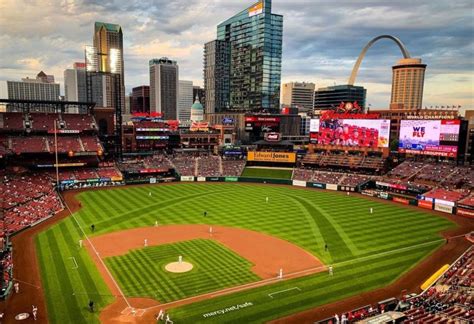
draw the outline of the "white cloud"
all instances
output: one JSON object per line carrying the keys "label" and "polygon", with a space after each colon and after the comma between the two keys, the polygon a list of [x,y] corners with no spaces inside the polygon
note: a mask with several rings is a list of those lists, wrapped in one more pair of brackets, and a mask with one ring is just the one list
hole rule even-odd
{"label": "white cloud", "polygon": [[[148,83],[148,62],[151,58],[165,56],[178,61],[181,79],[189,79],[202,86],[203,43],[215,39],[217,24],[250,5],[254,1],[230,0],[115,0],[109,1],[87,0],[1,0],[0,8],[0,80],[13,79],[17,80],[43,70],[62,82],[63,70],[83,59],[83,45],[92,43],[94,21],[103,21],[121,24],[124,32],[125,78],[127,89]],[[318,86],[346,83],[358,54],[367,41],[380,34],[390,34],[400,37],[414,57],[420,57],[428,64],[424,102],[438,105],[458,102],[462,105],[473,106],[472,80],[474,43],[473,37],[472,1],[413,0],[386,1],[364,0],[357,1],[339,0],[273,0],[273,12],[284,15],[284,41],[282,81],[310,81]],[[361,67],[356,83],[369,89],[367,101],[374,107],[385,107],[390,99],[391,66],[401,55],[394,44],[384,41],[371,48]]]}

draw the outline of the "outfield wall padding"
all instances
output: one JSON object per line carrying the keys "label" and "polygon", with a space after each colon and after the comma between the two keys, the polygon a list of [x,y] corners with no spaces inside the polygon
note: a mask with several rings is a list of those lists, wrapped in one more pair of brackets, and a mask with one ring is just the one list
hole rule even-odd
{"label": "outfield wall padding", "polygon": [[283,179],[261,178],[243,177],[239,177],[238,180],[240,182],[247,182],[260,183],[279,184],[291,185],[292,184],[292,180]]}

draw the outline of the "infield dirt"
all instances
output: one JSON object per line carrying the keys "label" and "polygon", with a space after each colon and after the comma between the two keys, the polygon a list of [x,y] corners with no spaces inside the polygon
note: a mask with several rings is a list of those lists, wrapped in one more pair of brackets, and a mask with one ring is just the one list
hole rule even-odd
{"label": "infield dirt", "polygon": [[[443,246],[391,285],[383,288],[319,307],[274,321],[274,323],[312,323],[316,320],[322,319],[343,312],[388,298],[400,296],[401,291],[405,289],[410,292],[420,292],[419,286],[434,272],[446,263],[451,263],[458,257],[472,244],[462,237],[452,238]],[[19,294],[13,294],[5,301],[0,302],[0,311],[6,313],[2,323],[17,323],[13,317],[17,314],[23,312],[31,312],[31,304],[38,306],[38,318],[36,322],[32,320],[23,321],[23,323],[47,323],[47,317],[45,299],[39,271],[39,266],[36,254],[35,241],[36,235],[66,217],[70,215],[68,210],[64,210],[53,217],[33,227],[15,235],[12,239],[14,249],[13,256],[15,268],[14,276],[21,284]],[[115,288],[112,292],[117,296],[117,300],[102,312],[100,317],[103,323],[137,323],[137,318],[120,314],[127,306]],[[459,227],[442,233],[444,237],[451,237],[467,233],[474,230],[474,220],[447,214],[433,212],[458,224]],[[63,196],[73,213],[81,207],[75,197],[80,191],[64,192]],[[155,300],[140,298],[130,298],[131,303],[138,308],[145,308],[159,305]],[[150,322],[153,318],[155,311],[148,311],[140,318],[140,322]],[[103,274],[105,280],[110,287],[113,283],[108,281],[110,277]],[[400,206],[408,208],[417,208],[410,206]],[[372,199],[365,196],[359,196],[366,199]],[[387,205],[393,203],[386,201]],[[382,200],[371,198],[377,201]],[[299,190],[309,190],[303,188]]]}

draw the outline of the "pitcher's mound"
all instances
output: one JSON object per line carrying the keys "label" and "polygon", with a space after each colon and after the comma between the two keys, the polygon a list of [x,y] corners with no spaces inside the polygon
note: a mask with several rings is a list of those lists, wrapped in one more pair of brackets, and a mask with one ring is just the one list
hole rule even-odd
{"label": "pitcher's mound", "polygon": [[178,273],[182,273],[187,272],[193,269],[193,265],[191,263],[182,261],[181,263],[177,262],[173,262],[166,265],[165,268],[168,272]]}

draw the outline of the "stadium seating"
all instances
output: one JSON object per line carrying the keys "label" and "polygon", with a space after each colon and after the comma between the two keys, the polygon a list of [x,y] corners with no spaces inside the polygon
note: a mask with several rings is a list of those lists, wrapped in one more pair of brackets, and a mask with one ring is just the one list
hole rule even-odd
{"label": "stadium seating", "polygon": [[77,130],[81,131],[94,130],[96,129],[96,126],[94,118],[90,115],[74,114],[63,114],[62,119],[65,123],[65,129],[70,130]]}
{"label": "stadium seating", "polygon": [[37,113],[33,113],[29,115],[29,121],[32,122],[31,129],[37,131],[43,131],[54,130],[54,125],[55,121],[59,120],[59,114],[51,114]]}
{"label": "stadium seating", "polygon": [[48,148],[48,144],[46,141],[46,137],[38,136],[29,136],[27,137],[19,136],[17,137],[9,137],[7,143],[9,147],[14,154],[31,153],[45,152],[49,152]]}
{"label": "stadium seating", "polygon": [[444,180],[440,183],[445,187],[452,188],[474,188],[474,166],[456,166],[453,172],[446,176]]}
{"label": "stadium seating", "polygon": [[298,180],[310,182],[316,182],[328,184],[338,184],[338,185],[355,187],[363,183],[376,178],[375,176],[364,175],[360,174],[352,174],[336,172],[320,171],[309,169],[298,168],[294,170],[293,175],[293,180]]}
{"label": "stadium seating", "polygon": [[176,154],[178,155],[174,155],[171,159],[172,164],[178,173],[182,176],[194,176],[196,171],[196,159],[194,156],[185,154]]}
{"label": "stadium seating", "polygon": [[83,150],[87,152],[95,152],[99,150],[102,150],[102,147],[99,141],[99,139],[95,136],[80,136],[79,140],[82,144]]}
{"label": "stadium seating", "polygon": [[448,190],[440,188],[437,188],[432,190],[425,194],[424,195],[425,197],[443,200],[454,202],[456,202],[469,195],[469,190],[461,190],[463,189],[455,190]]}
{"label": "stadium seating", "polygon": [[469,196],[464,198],[464,199],[459,200],[458,203],[463,204],[465,205],[474,207],[474,192],[469,195]]}
{"label": "stadium seating", "polygon": [[364,156],[356,154],[347,154],[343,153],[339,154],[315,153],[307,153],[301,161],[301,165],[305,166],[310,165],[315,165],[326,168],[333,168],[331,167],[346,169],[368,169],[373,170],[377,172],[382,171],[385,166],[385,159],[380,156]]}
{"label": "stadium seating", "polygon": [[22,130],[24,129],[24,125],[23,114],[21,113],[0,113],[0,129],[3,129],[15,131]]}
{"label": "stadium seating", "polygon": [[121,178],[122,176],[120,172],[114,167],[105,167],[103,168],[99,168],[96,170],[97,174],[100,178]]}
{"label": "stadium seating", "polygon": [[245,160],[236,159],[238,160],[228,159],[223,159],[221,160],[222,166],[222,175],[225,176],[240,176],[242,173],[245,167],[246,161],[245,163]]}
{"label": "stadium seating", "polygon": [[197,174],[198,176],[209,177],[213,177],[220,176],[222,173],[221,167],[222,169],[221,161],[220,157],[216,156],[208,155],[210,156],[202,156],[196,159],[197,167]]}
{"label": "stadium seating", "polygon": [[367,320],[362,323],[376,323],[375,319],[369,318],[380,314],[388,310],[394,310],[402,313],[403,317],[396,321],[398,323],[415,324],[422,323],[472,323],[474,319],[474,310],[472,306],[474,302],[472,288],[474,281],[474,248],[471,247],[435,282],[433,286],[421,294],[413,297],[407,296],[399,300],[394,299],[393,309],[389,309],[383,302],[379,302],[377,306],[368,305],[342,314],[336,314],[335,316],[316,322],[325,324],[334,323],[355,323],[362,320]]}
{"label": "stadium seating", "polygon": [[53,188],[51,180],[47,175],[31,174],[26,175],[4,175],[2,183],[0,184],[3,197],[3,217],[4,231],[7,235],[12,233],[50,216],[63,208],[59,198]]}
{"label": "stadium seating", "polygon": [[119,164],[120,171],[131,171],[136,172],[143,169],[159,169],[163,170],[176,169],[179,174],[183,176],[199,176],[208,177],[231,176],[240,176],[245,166],[245,160],[235,159],[223,159],[218,156],[203,154],[197,156],[190,154],[183,154],[167,155],[164,153],[137,159],[132,159],[126,160]]}
{"label": "stadium seating", "polygon": [[407,318],[403,323],[458,323],[464,322],[468,323],[474,321],[474,310],[472,309],[473,297],[472,291],[473,279],[474,250],[471,248],[458,259],[456,263],[451,266],[436,283],[423,294],[409,300],[409,310],[406,312]]}
{"label": "stadium seating", "polygon": [[172,168],[172,164],[167,155],[163,154],[155,154],[155,155],[143,158],[144,166],[145,168],[152,169],[160,169],[167,170]]}
{"label": "stadium seating", "polygon": [[[77,136],[58,136],[57,139],[58,152],[63,153],[68,153],[69,151],[76,152],[80,152],[84,151],[79,141],[79,137]],[[50,152],[54,152],[55,150],[55,140],[53,136],[51,136],[47,138],[47,139],[50,150]]]}
{"label": "stadium seating", "polygon": [[392,177],[402,179],[410,179],[415,175],[425,168],[426,164],[425,164],[421,162],[405,161],[393,169],[388,173],[388,177]]}

